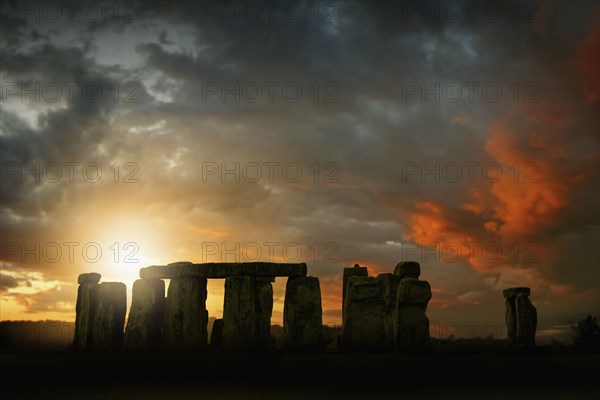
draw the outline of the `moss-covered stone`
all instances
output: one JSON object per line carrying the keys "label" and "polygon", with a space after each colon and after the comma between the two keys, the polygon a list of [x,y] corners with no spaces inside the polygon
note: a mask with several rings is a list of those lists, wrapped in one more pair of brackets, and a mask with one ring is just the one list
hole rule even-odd
{"label": "moss-covered stone", "polygon": [[399,307],[394,312],[395,314],[394,323],[395,321],[396,345],[397,350],[420,350],[427,349],[429,345],[429,321],[422,306],[410,305],[404,305]]}
{"label": "moss-covered stone", "polygon": [[384,309],[384,321],[383,319],[386,342],[386,348],[390,349],[394,349],[394,332],[393,313],[396,303],[396,298],[400,282],[400,278],[396,275],[391,273],[387,273],[383,274],[379,274],[377,277],[378,282],[381,287]]}
{"label": "moss-covered stone", "polygon": [[171,279],[169,286],[165,304],[164,328],[165,346],[172,348],[191,349],[201,349],[207,347],[207,335],[208,313],[206,309],[207,286],[207,282],[206,278],[200,277],[184,277]]}
{"label": "moss-covered stone", "polygon": [[535,337],[537,325],[537,310],[530,301],[528,295],[521,294],[517,296],[515,301],[516,309],[517,326],[516,339],[517,343],[522,344],[535,344]]}
{"label": "moss-covered stone", "polygon": [[342,334],[342,339],[341,343],[344,350],[357,351],[376,351],[384,349],[386,345],[386,336],[384,323],[385,309],[382,287],[377,278],[369,277],[353,276],[348,279],[345,307],[345,316]]}
{"label": "moss-covered stone", "polygon": [[250,349],[259,346],[259,307],[257,293],[257,287],[256,278],[249,276],[232,276],[225,279],[225,293],[224,297],[222,347],[229,350]]}
{"label": "moss-covered stone", "polygon": [[285,297],[284,308],[284,347],[289,350],[296,351],[320,351],[324,349],[324,342],[322,320],[322,312],[321,295],[319,279],[315,277],[297,277],[295,278],[288,278]]}
{"label": "moss-covered stone", "polygon": [[99,286],[97,283],[83,283],[78,286],[78,291],[76,307],[76,312],[75,331],[73,343],[73,349],[86,349],[91,347],[93,342],[94,322],[98,301],[97,299]]}
{"label": "moss-covered stone", "polygon": [[120,348],[123,342],[125,317],[126,313],[126,288],[125,284],[118,282],[104,282],[99,285],[97,298],[98,302],[93,325],[93,347],[99,349],[113,349]]}
{"label": "moss-covered stone", "polygon": [[258,310],[258,342],[259,346],[264,347],[269,346],[271,337],[270,333],[271,325],[271,320],[273,305],[273,289],[270,281],[264,281],[257,277],[256,290]]}
{"label": "moss-covered stone", "polygon": [[165,284],[163,280],[157,279],[144,279],[134,281],[132,292],[132,301],[128,318],[124,341],[126,348],[141,349],[158,348],[162,346],[163,342],[163,333],[165,301]]}
{"label": "moss-covered stone", "polygon": [[368,271],[366,267],[360,267],[360,264],[356,264],[351,268],[344,268],[343,273],[343,285],[342,308],[342,323],[344,320],[344,308],[347,290],[348,279],[353,276],[357,276],[368,277]]}
{"label": "moss-covered stone", "polygon": [[431,298],[431,287],[427,281],[421,281],[411,275],[407,275],[400,281],[396,298],[396,305],[393,312],[394,336],[396,350],[424,350],[428,348],[429,344],[429,321],[425,313],[428,302]]}

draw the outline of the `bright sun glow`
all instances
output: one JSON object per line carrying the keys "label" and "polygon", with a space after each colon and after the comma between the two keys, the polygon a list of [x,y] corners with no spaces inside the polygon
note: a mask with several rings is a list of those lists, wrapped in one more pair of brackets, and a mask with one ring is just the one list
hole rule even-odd
{"label": "bright sun glow", "polygon": [[164,245],[161,241],[160,234],[152,230],[149,223],[141,219],[131,218],[121,218],[107,225],[105,229],[98,236],[103,250],[102,261],[101,271],[96,271],[102,274],[102,281],[121,281],[131,288],[135,280],[139,278],[139,269],[150,265],[168,263],[165,257]]}

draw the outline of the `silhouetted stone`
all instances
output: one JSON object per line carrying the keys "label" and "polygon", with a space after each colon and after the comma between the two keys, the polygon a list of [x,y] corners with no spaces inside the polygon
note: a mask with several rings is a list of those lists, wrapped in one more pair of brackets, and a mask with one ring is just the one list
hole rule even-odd
{"label": "silhouetted stone", "polygon": [[205,348],[207,344],[207,335],[208,313],[206,309],[206,302],[207,292],[206,290],[207,282],[206,278],[200,277],[183,277],[171,279],[166,299],[164,323],[165,345],[171,348],[179,348],[194,349]]}
{"label": "silhouetted stone", "polygon": [[406,277],[410,277],[417,278],[420,276],[420,263],[413,261],[403,261],[405,262],[400,262],[395,266],[394,274],[398,276],[402,279]]}
{"label": "silhouetted stone", "polygon": [[99,285],[96,283],[83,283],[79,285],[78,290],[76,306],[76,312],[75,331],[73,343],[73,349],[82,349],[91,348],[93,341],[94,321],[98,302],[97,298]]}
{"label": "silhouetted stone", "polygon": [[256,278],[256,290],[258,310],[258,345],[264,347],[269,346],[271,337],[270,333],[273,302],[273,288],[270,279],[264,280],[261,278]]}
{"label": "silhouetted stone", "polygon": [[215,349],[220,349],[222,345],[223,322],[223,319],[216,319],[213,323],[213,325],[210,338],[210,346]]}
{"label": "silhouetted stone", "polygon": [[249,349],[257,347],[259,343],[259,307],[257,295],[257,291],[256,278],[249,276],[232,276],[225,279],[224,307],[223,312],[223,327],[222,340],[223,348],[230,350]]}
{"label": "silhouetted stone", "polygon": [[517,343],[516,337],[517,339],[517,326],[515,297],[513,296],[509,297],[505,296],[506,297],[505,304],[505,321],[507,328],[507,335],[511,344]]}
{"label": "silhouetted stone", "polygon": [[526,287],[517,287],[503,290],[503,295],[506,299],[505,321],[507,326],[507,334],[511,344],[535,344],[535,336],[537,324],[537,311],[528,298],[530,294],[530,288]]}
{"label": "silhouetted stone", "polygon": [[396,348],[400,350],[421,350],[427,348],[429,344],[429,321],[426,315],[426,310],[428,302],[431,298],[431,289],[428,281],[421,281],[409,275],[407,275],[400,281],[396,298],[396,305],[393,314],[394,331]]}
{"label": "silhouetted stone", "polygon": [[530,288],[526,287],[516,287],[514,288],[510,288],[503,290],[503,296],[506,298],[512,298],[517,296],[518,295],[522,294],[526,296],[530,296]]}
{"label": "silhouetted stone", "polygon": [[377,278],[371,277],[353,276],[348,279],[346,298],[344,309],[345,316],[342,333],[342,347],[346,350],[359,351],[380,350],[385,348],[386,342],[385,325],[384,327],[385,307],[382,287]]}
{"label": "silhouetted stone", "polygon": [[118,282],[104,282],[99,285],[97,297],[98,304],[95,315],[93,329],[93,347],[99,349],[115,349],[120,347],[123,341],[125,316],[126,312],[126,288],[125,284]]}
{"label": "silhouetted stone", "polygon": [[377,279],[381,287],[383,297],[384,311],[384,321],[383,319],[386,341],[386,348],[394,348],[394,331],[393,312],[396,304],[396,300],[400,279],[398,276],[391,273],[386,273],[377,275]]}
{"label": "silhouetted stone", "polygon": [[315,277],[297,277],[295,278],[288,278],[285,297],[284,308],[284,347],[289,350],[316,351],[324,350],[324,341],[322,321],[322,314],[321,295],[319,279]]}
{"label": "silhouetted stone", "polygon": [[415,278],[405,278],[400,281],[397,296],[397,302],[404,305],[418,305],[426,307],[432,296],[431,288],[428,282],[419,280]]}
{"label": "silhouetted stone", "polygon": [[280,263],[260,262],[238,263],[210,263],[194,264],[190,262],[177,262],[166,265],[158,266],[152,266],[140,269],[140,278],[145,279],[155,278],[162,279],[169,279],[183,277],[226,278],[230,276],[243,275],[262,277],[289,276],[306,276],[307,271],[307,267],[305,263]]}
{"label": "silhouetted stone", "polygon": [[165,286],[164,281],[157,279],[145,279],[143,280],[136,280],[133,285],[132,294],[132,302],[127,323],[124,342],[127,348],[159,348],[163,343],[163,332],[165,300]]}
{"label": "silhouetted stone", "polygon": [[535,338],[537,323],[537,311],[530,301],[528,295],[524,294],[518,294],[515,301],[516,305],[517,329],[517,342],[521,344],[535,344]]}
{"label": "silhouetted stone", "polygon": [[78,278],[78,284],[91,283],[98,284],[101,278],[101,274],[93,272],[91,273],[84,273],[79,275]]}
{"label": "silhouetted stone", "polygon": [[347,290],[347,283],[349,278],[353,276],[359,276],[368,277],[368,271],[366,267],[362,267],[358,264],[354,264],[353,268],[343,268],[343,286],[342,309],[342,323],[344,320],[344,308]]}
{"label": "silhouetted stone", "polygon": [[429,321],[422,306],[408,305],[404,305],[395,310],[395,316],[396,348],[400,350],[418,350],[427,348],[429,344]]}

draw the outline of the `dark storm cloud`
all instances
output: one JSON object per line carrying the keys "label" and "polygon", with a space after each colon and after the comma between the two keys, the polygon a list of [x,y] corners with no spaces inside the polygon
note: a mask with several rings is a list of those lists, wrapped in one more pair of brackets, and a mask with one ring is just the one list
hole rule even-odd
{"label": "dark storm cloud", "polygon": [[3,292],[10,288],[15,288],[19,286],[18,281],[17,279],[11,276],[3,274],[0,274],[0,292]]}

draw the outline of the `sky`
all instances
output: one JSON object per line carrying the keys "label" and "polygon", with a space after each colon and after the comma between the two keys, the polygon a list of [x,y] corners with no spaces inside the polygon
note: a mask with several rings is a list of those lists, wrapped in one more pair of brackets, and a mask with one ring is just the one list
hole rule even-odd
{"label": "sky", "polygon": [[[84,2],[76,6],[64,1],[42,2],[2,2],[0,50],[1,259],[0,320],[74,320],[78,273],[99,272],[103,281],[125,281],[129,296],[140,267],[173,262],[307,262],[309,275],[320,277],[324,324],[341,323],[342,269],[358,263],[373,275],[392,272],[399,261],[420,261],[422,279],[430,282],[434,294],[427,311],[432,336],[505,336],[503,288],[531,286],[531,300],[538,310],[538,341],[565,335],[576,320],[600,313],[599,133],[600,129],[600,10],[597,2],[544,2],[283,1]],[[222,316],[224,280],[209,280],[207,306],[210,316]],[[273,323],[282,323],[285,277],[275,281]]]}

